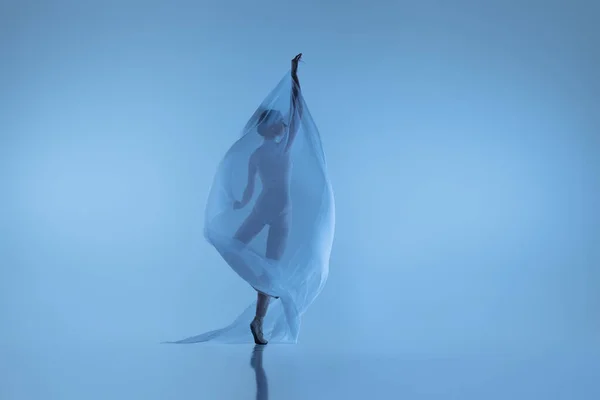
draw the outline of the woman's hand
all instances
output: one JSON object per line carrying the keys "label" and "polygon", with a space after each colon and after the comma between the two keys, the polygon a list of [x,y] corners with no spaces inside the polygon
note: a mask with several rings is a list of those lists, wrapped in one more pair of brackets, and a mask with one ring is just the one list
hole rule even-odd
{"label": "woman's hand", "polygon": [[298,55],[293,58],[291,62],[292,66],[291,70],[292,76],[296,76],[297,74],[298,64],[301,59],[302,55],[302,53],[299,53]]}

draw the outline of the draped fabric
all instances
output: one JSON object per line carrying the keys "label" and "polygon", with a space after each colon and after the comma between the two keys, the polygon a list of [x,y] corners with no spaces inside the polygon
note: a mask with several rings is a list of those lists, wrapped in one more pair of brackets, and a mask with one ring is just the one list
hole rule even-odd
{"label": "draped fabric", "polygon": [[[241,137],[231,146],[218,167],[206,206],[204,231],[206,240],[220,253],[226,264],[255,289],[271,296],[269,308],[264,321],[263,332],[270,343],[296,343],[299,335],[301,316],[321,292],[327,280],[334,232],[335,216],[333,192],[327,173],[325,157],[319,133],[300,90],[294,104],[292,94],[295,83],[288,72],[260,105],[242,130]],[[227,343],[253,343],[249,325],[255,314],[255,300],[229,326],[175,342],[180,343],[212,342]],[[236,238],[236,234],[244,222],[253,215],[264,216],[255,229],[261,231],[246,244]],[[249,182],[254,180],[248,174],[253,165],[258,169],[252,199],[243,208],[235,206],[243,197]],[[281,122],[281,134],[270,140],[260,133],[260,125],[268,119],[267,124]],[[268,247],[280,249],[276,257],[268,254]]]}

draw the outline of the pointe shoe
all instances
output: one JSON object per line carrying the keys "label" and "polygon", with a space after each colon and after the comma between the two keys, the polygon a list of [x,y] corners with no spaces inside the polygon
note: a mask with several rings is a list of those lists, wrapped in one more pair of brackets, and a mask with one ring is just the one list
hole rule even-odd
{"label": "pointe shoe", "polygon": [[256,319],[254,319],[250,325],[250,329],[252,333],[255,343],[255,344],[260,345],[265,345],[269,342],[264,338],[262,330],[262,323],[260,322]]}

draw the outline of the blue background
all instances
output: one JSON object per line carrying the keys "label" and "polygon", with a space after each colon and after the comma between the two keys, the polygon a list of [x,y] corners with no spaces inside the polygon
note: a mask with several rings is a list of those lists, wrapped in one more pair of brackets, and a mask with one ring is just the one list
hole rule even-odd
{"label": "blue background", "polygon": [[600,27],[600,6],[595,1],[372,1],[360,0],[254,1],[1,1],[0,7],[0,340],[8,360],[19,360],[22,372],[41,362],[50,347],[116,344],[124,347],[182,338],[228,324],[255,295],[226,265],[202,235],[204,205],[217,164],[259,104],[288,69],[292,56],[304,52],[300,75],[306,101],[321,133],[336,198],[336,230],[328,286],[305,315],[299,342],[314,349],[350,349],[367,354],[402,354],[419,350],[430,354],[563,348],[568,343],[598,344],[600,329],[600,182]]}

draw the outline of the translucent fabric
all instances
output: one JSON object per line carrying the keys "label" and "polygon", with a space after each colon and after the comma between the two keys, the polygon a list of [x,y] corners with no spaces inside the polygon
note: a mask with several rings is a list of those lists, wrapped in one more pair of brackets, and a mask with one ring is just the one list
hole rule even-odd
{"label": "translucent fabric", "polygon": [[[320,293],[327,281],[334,231],[335,217],[333,193],[327,172],[325,158],[319,133],[300,91],[292,102],[292,91],[295,84],[289,72],[269,94],[246,124],[239,139],[231,146],[218,167],[210,192],[205,212],[205,236],[232,269],[253,288],[271,296],[268,311],[264,320],[263,331],[269,343],[296,343],[299,333],[301,316]],[[217,342],[222,343],[252,343],[253,339],[249,326],[255,314],[256,300],[244,312],[227,327],[181,340],[175,343]],[[260,125],[266,118],[281,121],[281,132],[276,138],[265,138],[265,134],[260,134]],[[259,233],[246,243],[235,238],[244,222],[246,227]],[[243,208],[239,203],[248,185],[254,178],[257,182],[252,198]],[[258,165],[258,172],[253,179],[252,165]]]}

